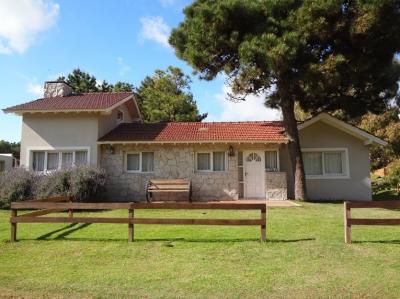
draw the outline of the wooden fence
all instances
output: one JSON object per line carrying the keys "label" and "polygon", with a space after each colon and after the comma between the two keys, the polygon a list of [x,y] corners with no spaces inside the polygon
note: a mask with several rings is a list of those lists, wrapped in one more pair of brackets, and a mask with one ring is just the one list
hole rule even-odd
{"label": "wooden fence", "polygon": [[345,243],[352,243],[351,235],[351,231],[352,225],[386,225],[384,226],[400,225],[400,218],[396,219],[382,219],[360,218],[351,218],[351,209],[360,208],[373,208],[396,209],[400,209],[400,201],[377,201],[373,202],[344,202],[344,235]]}
{"label": "wooden fence", "polygon": [[[175,203],[170,202],[156,203],[91,203],[59,202],[60,201],[70,201],[71,198],[60,199],[56,202],[52,201],[33,201],[15,202],[11,204],[11,242],[17,241],[17,223],[105,223],[128,224],[128,239],[130,242],[134,241],[134,224],[184,225],[242,225],[246,226],[255,225],[260,226],[260,237],[261,241],[266,241],[266,204],[258,203],[229,203],[219,202]],[[173,210],[177,209],[194,210],[260,210],[260,219],[184,219],[162,218],[139,218],[134,216],[134,211],[140,209],[164,209]],[[125,208],[128,212],[127,217],[112,218],[100,217],[76,217],[73,213],[74,210],[117,210]],[[62,211],[69,211],[68,217],[42,217],[45,215]],[[35,209],[39,211],[30,212],[20,215],[16,214],[18,210],[26,210],[28,209]]]}

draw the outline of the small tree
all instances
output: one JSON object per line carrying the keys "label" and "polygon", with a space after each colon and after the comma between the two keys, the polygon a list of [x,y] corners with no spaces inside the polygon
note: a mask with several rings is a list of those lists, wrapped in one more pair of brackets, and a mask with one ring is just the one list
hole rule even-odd
{"label": "small tree", "polygon": [[359,0],[308,1],[304,0],[270,1],[266,0],[253,1],[232,0],[197,0],[184,10],[185,18],[173,31],[169,41],[176,51],[177,56],[186,61],[197,71],[202,79],[211,80],[223,71],[231,80],[233,93],[236,98],[243,99],[249,94],[267,93],[266,103],[268,107],[281,108],[286,134],[289,140],[288,147],[295,179],[295,199],[307,199],[304,170],[294,109],[296,101],[305,112],[332,111],[340,109],[352,117],[364,114],[368,111],[380,112],[386,108],[388,101],[396,96],[400,74],[399,64],[393,59],[394,55],[400,48],[400,5],[398,0],[365,1]]}
{"label": "small tree", "polygon": [[153,76],[147,76],[142,82],[140,86],[137,90],[137,98],[142,115],[145,122],[174,121],[202,121],[208,114],[199,114],[197,105],[190,90],[191,79],[178,68],[170,66],[167,70],[156,70]]}

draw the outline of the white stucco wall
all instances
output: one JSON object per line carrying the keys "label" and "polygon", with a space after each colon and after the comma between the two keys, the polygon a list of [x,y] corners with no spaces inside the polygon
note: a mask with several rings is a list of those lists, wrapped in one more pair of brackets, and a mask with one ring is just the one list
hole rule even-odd
{"label": "white stucco wall", "polygon": [[[362,140],[329,125],[323,122],[319,121],[299,131],[301,148],[346,148],[348,152],[349,166],[349,178],[325,179],[306,179],[308,195],[311,200],[372,200],[370,173],[369,151],[368,146],[365,146]],[[285,146],[281,151],[281,170],[288,171],[288,194],[289,198],[293,198],[293,178],[287,149]]]}
{"label": "white stucco wall", "polygon": [[21,166],[30,167],[30,151],[35,150],[42,150],[82,148],[90,147],[90,165],[97,165],[97,149],[98,127],[98,116],[95,114],[84,113],[66,114],[48,114],[24,114],[22,122],[21,151]]}

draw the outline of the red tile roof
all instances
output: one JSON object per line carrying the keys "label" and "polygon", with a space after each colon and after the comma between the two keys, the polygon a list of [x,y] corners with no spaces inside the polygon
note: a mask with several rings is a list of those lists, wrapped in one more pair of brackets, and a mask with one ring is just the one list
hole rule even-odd
{"label": "red tile roof", "polygon": [[80,110],[105,110],[132,95],[132,92],[109,92],[105,93],[99,92],[94,93],[88,93],[76,94],[68,96],[60,96],[40,99],[30,102],[4,109],[5,112],[32,111],[57,111]]}
{"label": "red tile roof", "polygon": [[101,142],[138,141],[163,142],[183,142],[220,141],[272,142],[288,142],[283,132],[284,130],[282,122],[278,121],[258,121],[256,122],[193,122],[171,123],[155,123],[151,124],[131,123],[122,124],[98,140]]}

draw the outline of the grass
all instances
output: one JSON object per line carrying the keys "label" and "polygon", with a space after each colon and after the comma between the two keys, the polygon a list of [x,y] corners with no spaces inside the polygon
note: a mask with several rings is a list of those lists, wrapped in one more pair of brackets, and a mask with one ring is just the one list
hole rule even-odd
{"label": "grass", "polygon": [[[288,208],[272,208],[267,211],[267,242],[263,244],[258,241],[259,227],[166,226],[136,226],[137,243],[127,243],[127,225],[99,224],[86,225],[44,224],[20,224],[18,228],[19,243],[9,243],[9,211],[0,211],[0,297],[51,298],[221,298],[368,298],[398,298],[400,291],[400,227],[353,227],[353,244],[343,244],[343,204],[304,203],[302,207]],[[209,211],[137,211],[138,216],[199,217],[258,217],[258,212]],[[354,216],[377,217],[400,217],[399,212],[375,209],[354,211]],[[102,216],[126,216],[126,211],[101,212]]]}
{"label": "grass", "polygon": [[378,200],[376,201],[383,200],[396,200],[400,199],[398,192],[394,189],[389,189],[391,190],[382,190],[377,192],[373,194],[373,200]]}

